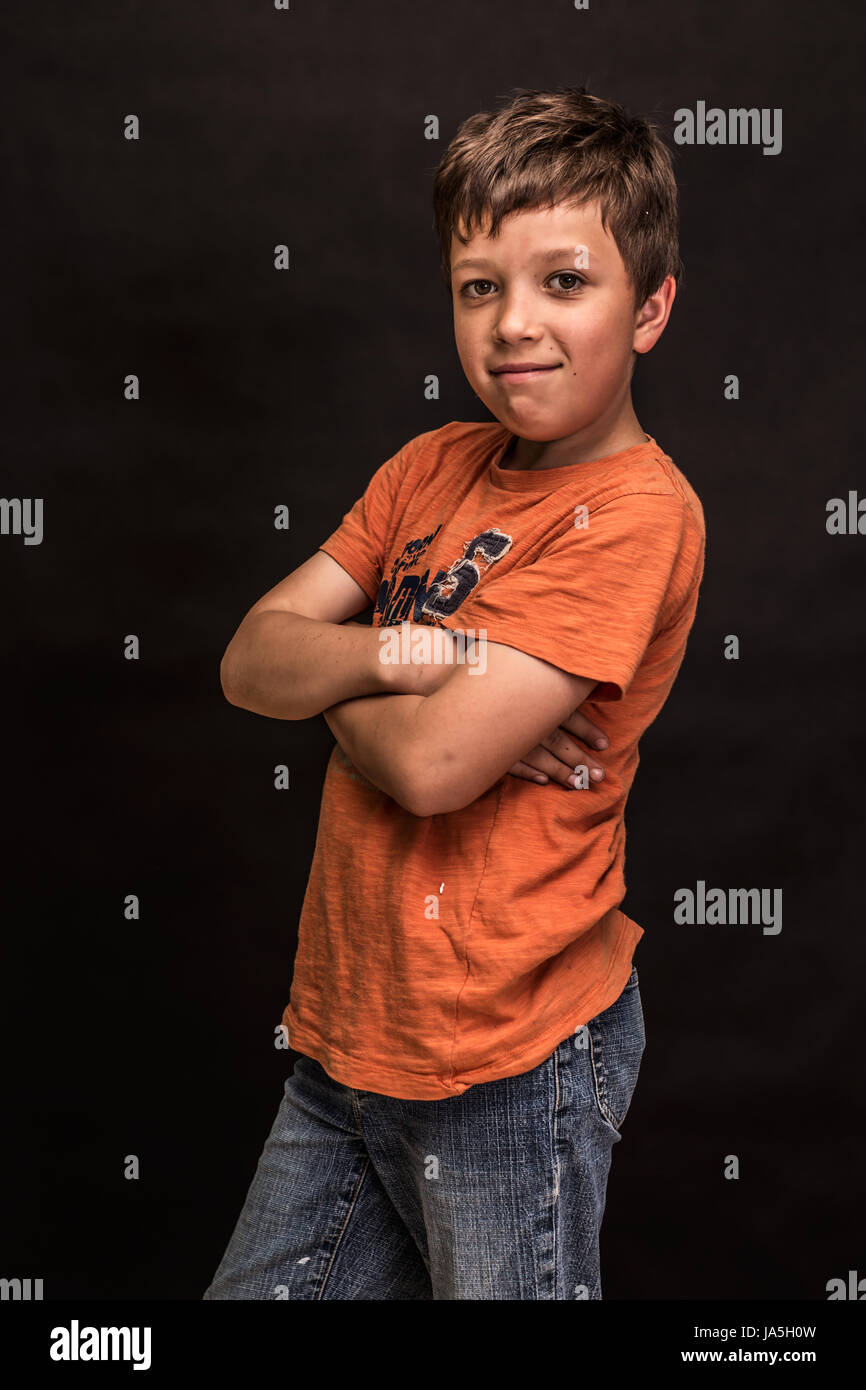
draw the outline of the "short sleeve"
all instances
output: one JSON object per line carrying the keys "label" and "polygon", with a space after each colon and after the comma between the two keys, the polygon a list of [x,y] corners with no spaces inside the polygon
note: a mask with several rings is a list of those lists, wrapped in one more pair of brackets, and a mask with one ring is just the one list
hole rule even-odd
{"label": "short sleeve", "polygon": [[363,494],[344,516],[342,522],[318,548],[332,556],[364,590],[371,602],[375,600],[382,580],[388,536],[392,525],[399,492],[409,466],[417,454],[424,436],[415,436],[376,470]]}
{"label": "short sleeve", "polygon": [[679,562],[690,522],[687,503],[675,494],[635,493],[618,496],[590,512],[586,528],[569,527],[534,561],[498,575],[493,564],[446,624],[450,629],[486,634],[487,640],[510,645],[575,674],[597,681],[593,700],[619,700],[627,690],[656,631],[662,628],[678,599],[681,580]]}

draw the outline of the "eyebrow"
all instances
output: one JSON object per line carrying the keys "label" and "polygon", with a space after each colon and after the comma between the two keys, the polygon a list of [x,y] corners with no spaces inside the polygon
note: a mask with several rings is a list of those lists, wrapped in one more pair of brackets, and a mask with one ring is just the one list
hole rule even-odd
{"label": "eyebrow", "polygon": [[[574,257],[575,249],[573,245],[568,247],[552,249],[538,253],[532,258],[539,262],[545,262],[564,257]],[[491,262],[485,258],[466,258],[456,262],[452,269],[452,274],[464,268],[488,266]],[[590,260],[594,253],[590,252]]]}

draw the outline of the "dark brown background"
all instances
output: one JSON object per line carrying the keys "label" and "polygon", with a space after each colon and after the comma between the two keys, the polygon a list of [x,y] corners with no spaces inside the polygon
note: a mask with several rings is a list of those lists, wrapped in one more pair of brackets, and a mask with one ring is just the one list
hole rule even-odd
{"label": "dark brown background", "polygon": [[[220,693],[218,660],[246,609],[326,538],[380,463],[410,437],[452,419],[489,419],[462,376],[440,280],[430,201],[432,171],[461,119],[520,88],[581,84],[657,121],[672,145],[673,112],[683,105],[783,107],[783,152],[766,157],[759,146],[675,147],[686,272],[665,336],[635,372],[636,413],[699,491],[708,524],[707,571],[686,661],[664,712],[646,736],[628,815],[628,912],[647,930],[637,955],[649,1039],[639,1085],[613,1163],[602,1242],[605,1299],[826,1298],[826,1280],[863,1265],[863,934],[863,537],[826,534],[826,500],[863,489],[859,286],[863,93],[855,6],[731,3],[492,3],[294,0],[287,14],[261,3],[16,4],[5,9],[4,495],[44,497],[43,545],[3,535],[4,787],[8,818],[3,866],[6,1174],[0,1275],[44,1277],[46,1298],[201,1299],[236,1219],[293,1059],[272,1044],[286,998],[331,734],[321,718],[297,725],[235,710]],[[783,930],[674,924],[673,893],[702,877],[709,886],[783,888]],[[141,376],[142,400],[127,404],[121,388],[127,372]],[[272,768],[290,764],[291,792],[273,791]],[[141,661],[121,659],[125,634],[141,636]],[[290,245],[291,271],[273,270],[273,246]],[[124,921],[125,894],[140,894],[142,920]],[[273,531],[273,508],[290,506],[291,531]],[[123,140],[123,117],[140,116],[141,141]],[[725,374],[740,376],[741,400],[723,400]],[[740,1181],[722,1180],[725,1155],[741,1158]],[[124,1181],[123,1158],[139,1155],[141,1180]],[[740,635],[740,661],[722,658],[727,634]],[[423,399],[426,374],[440,376],[441,399]],[[422,138],[429,112],[441,119],[440,141]]]}

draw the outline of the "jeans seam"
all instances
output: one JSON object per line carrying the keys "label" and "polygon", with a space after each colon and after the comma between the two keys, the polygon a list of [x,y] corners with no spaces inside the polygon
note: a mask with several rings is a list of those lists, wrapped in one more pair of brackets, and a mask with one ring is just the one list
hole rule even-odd
{"label": "jeans seam", "polygon": [[618,1125],[608,1103],[601,1028],[596,1028],[596,1037],[591,1026],[589,1031],[596,1104],[603,1118],[611,1127],[619,1132]]}
{"label": "jeans seam", "polygon": [[343,1238],[355,1207],[359,1195],[370,1165],[370,1160],[369,1156],[365,1159],[363,1168],[342,1227],[337,1236],[336,1244],[327,1268],[323,1276],[317,1297],[317,1301],[322,1299],[324,1291]]}

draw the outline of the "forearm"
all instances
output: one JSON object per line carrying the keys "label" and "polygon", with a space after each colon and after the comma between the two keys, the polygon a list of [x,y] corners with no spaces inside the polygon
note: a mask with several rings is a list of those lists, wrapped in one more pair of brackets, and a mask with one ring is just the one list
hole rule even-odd
{"label": "forearm", "polygon": [[317,715],[340,701],[392,690],[396,672],[381,661],[377,629],[356,624],[338,624],[313,620],[285,610],[265,610],[254,615],[243,622],[223,655],[220,672],[223,691],[230,703],[276,719],[301,720]]}
{"label": "forearm", "polygon": [[324,711],[325,719],[345,753],[366,778],[407,810],[414,814],[414,790],[424,772],[413,765],[417,717],[426,697],[412,694],[381,694],[373,696],[349,699]]}

